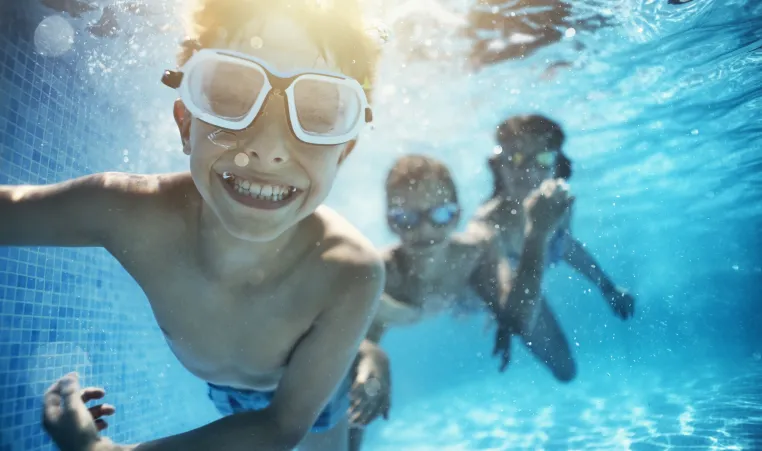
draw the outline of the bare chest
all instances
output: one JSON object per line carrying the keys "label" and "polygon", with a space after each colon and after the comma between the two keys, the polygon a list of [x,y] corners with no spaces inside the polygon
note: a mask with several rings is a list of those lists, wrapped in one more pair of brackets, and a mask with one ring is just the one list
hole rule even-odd
{"label": "bare chest", "polygon": [[461,254],[436,262],[431,262],[432,267],[428,268],[424,271],[407,270],[394,278],[393,286],[387,286],[387,292],[395,298],[402,299],[414,306],[421,308],[425,314],[430,315],[437,314],[453,308],[456,303],[462,302],[473,294],[470,288],[470,281],[474,265],[469,256]]}
{"label": "bare chest", "polygon": [[275,388],[296,344],[309,330],[320,310],[319,301],[305,292],[304,283],[297,283],[297,274],[284,279],[274,287],[260,289],[254,285],[238,282],[234,284],[221,280],[209,280],[199,268],[181,264],[165,266],[160,270],[146,263],[141,269],[131,271],[148,297],[155,316],[173,353],[186,368],[200,378],[213,383],[244,388]]}

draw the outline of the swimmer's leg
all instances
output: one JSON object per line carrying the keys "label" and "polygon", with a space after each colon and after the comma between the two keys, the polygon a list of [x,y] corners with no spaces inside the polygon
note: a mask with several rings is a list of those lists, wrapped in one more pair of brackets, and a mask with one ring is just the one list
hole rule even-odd
{"label": "swimmer's leg", "polygon": [[350,428],[349,433],[349,446],[348,451],[360,451],[362,446],[362,442],[364,437],[364,428]]}
{"label": "swimmer's leg", "polygon": [[345,451],[348,449],[349,433],[349,423],[348,419],[345,415],[335,426],[328,430],[323,432],[310,432],[302,441],[298,447],[298,451]]}
{"label": "swimmer's leg", "polygon": [[545,364],[549,368],[556,379],[562,382],[569,382],[576,377],[576,366],[567,340],[558,322],[544,297],[542,298],[539,310],[538,319],[534,329],[529,333],[521,337],[523,341],[532,354]]}

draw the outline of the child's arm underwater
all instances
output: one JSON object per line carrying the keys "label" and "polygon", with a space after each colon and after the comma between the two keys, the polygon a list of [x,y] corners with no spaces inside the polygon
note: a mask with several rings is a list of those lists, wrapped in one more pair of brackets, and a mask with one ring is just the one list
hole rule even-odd
{"label": "child's arm underwater", "polygon": [[545,265],[545,254],[550,236],[566,213],[573,201],[566,184],[555,180],[546,180],[540,187],[528,196],[524,203],[527,219],[522,253],[513,280],[510,280],[510,264],[504,257],[505,253],[498,242],[490,243],[487,257],[476,271],[472,284],[488,305],[492,307],[499,325],[493,355],[501,354],[501,364],[500,371],[504,371],[510,359],[510,335],[528,333],[532,331],[538,318],[541,295],[541,287]]}
{"label": "child's arm underwater", "polygon": [[[384,279],[383,265],[379,262],[356,266],[343,272],[334,282],[344,287],[331,307],[322,314],[309,332],[295,347],[282,379],[269,406],[263,410],[246,412],[228,416],[200,428],[176,435],[137,445],[119,445],[103,440],[93,451],[176,451],[210,451],[215,450],[238,451],[286,451],[295,448],[310,429],[322,409],[345,376],[356,355],[375,310]],[[54,431],[48,430],[55,439]]]}
{"label": "child's arm underwater", "polygon": [[[153,191],[154,187],[150,186],[152,178],[118,173],[102,173],[82,177],[64,182],[50,185],[22,185],[18,186],[0,185],[0,235],[0,246],[63,246],[70,247],[107,246],[126,224],[129,218],[134,220],[133,201],[136,193]],[[131,221],[132,228],[137,225]]]}
{"label": "child's arm underwater", "polygon": [[382,293],[377,313],[374,319],[374,323],[378,322],[392,326],[412,324],[420,320],[422,316],[422,310],[399,301],[386,293]]}
{"label": "child's arm underwater", "polygon": [[609,303],[616,315],[622,319],[626,319],[634,315],[634,297],[616,285],[601,268],[599,264],[587,250],[584,245],[570,234],[567,234],[567,247],[563,259],[577,271],[598,287],[599,290]]}
{"label": "child's arm underwater", "polygon": [[521,329],[532,330],[539,311],[537,307],[541,298],[541,286],[544,269],[546,237],[540,232],[529,232],[525,240],[521,259],[515,274],[511,274],[511,267],[496,237],[492,237],[487,244],[487,250],[471,279],[471,285],[495,316],[499,325],[493,354],[501,357],[500,372],[504,371],[510,360],[510,341],[513,334],[520,333]]}

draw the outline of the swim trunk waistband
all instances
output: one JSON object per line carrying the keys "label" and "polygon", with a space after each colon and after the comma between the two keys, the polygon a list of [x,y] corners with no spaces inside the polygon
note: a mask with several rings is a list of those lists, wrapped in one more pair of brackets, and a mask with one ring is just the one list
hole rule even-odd
{"label": "swim trunk waistband", "polygon": [[[261,410],[269,406],[275,392],[269,391],[246,390],[216,385],[209,383],[208,395],[221,415],[226,416],[244,412]],[[346,415],[349,408],[349,393],[350,381],[347,377],[333,397],[324,408],[311,428],[311,432],[323,432],[331,429]]]}

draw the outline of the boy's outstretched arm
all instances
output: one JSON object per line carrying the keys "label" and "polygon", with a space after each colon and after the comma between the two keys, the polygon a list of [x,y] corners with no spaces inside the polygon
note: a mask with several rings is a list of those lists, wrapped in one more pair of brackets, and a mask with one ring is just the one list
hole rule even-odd
{"label": "boy's outstretched arm", "polygon": [[634,313],[634,298],[625,291],[616,286],[581,242],[569,234],[567,248],[563,259],[577,271],[598,287],[599,290],[609,303],[617,316],[623,319],[631,317]]}
{"label": "boy's outstretched arm", "polygon": [[[344,271],[332,282],[345,288],[330,308],[321,315],[311,330],[299,343],[295,349],[270,406],[263,410],[241,413],[229,416],[197,429],[173,436],[137,445],[120,445],[101,441],[93,451],[217,451],[286,451],[295,448],[307,433],[323,408],[342,381],[355,357],[372,318],[384,281],[384,270],[381,263],[370,262]],[[55,432],[48,427],[49,433],[56,439]],[[83,447],[71,451],[83,451]]]}
{"label": "boy's outstretched arm", "polygon": [[116,229],[130,217],[135,218],[131,206],[134,192],[151,192],[150,177],[134,176],[118,173],[100,173],[50,185],[26,185],[16,186],[0,185],[0,240],[0,246],[106,246],[111,237],[117,233]]}

